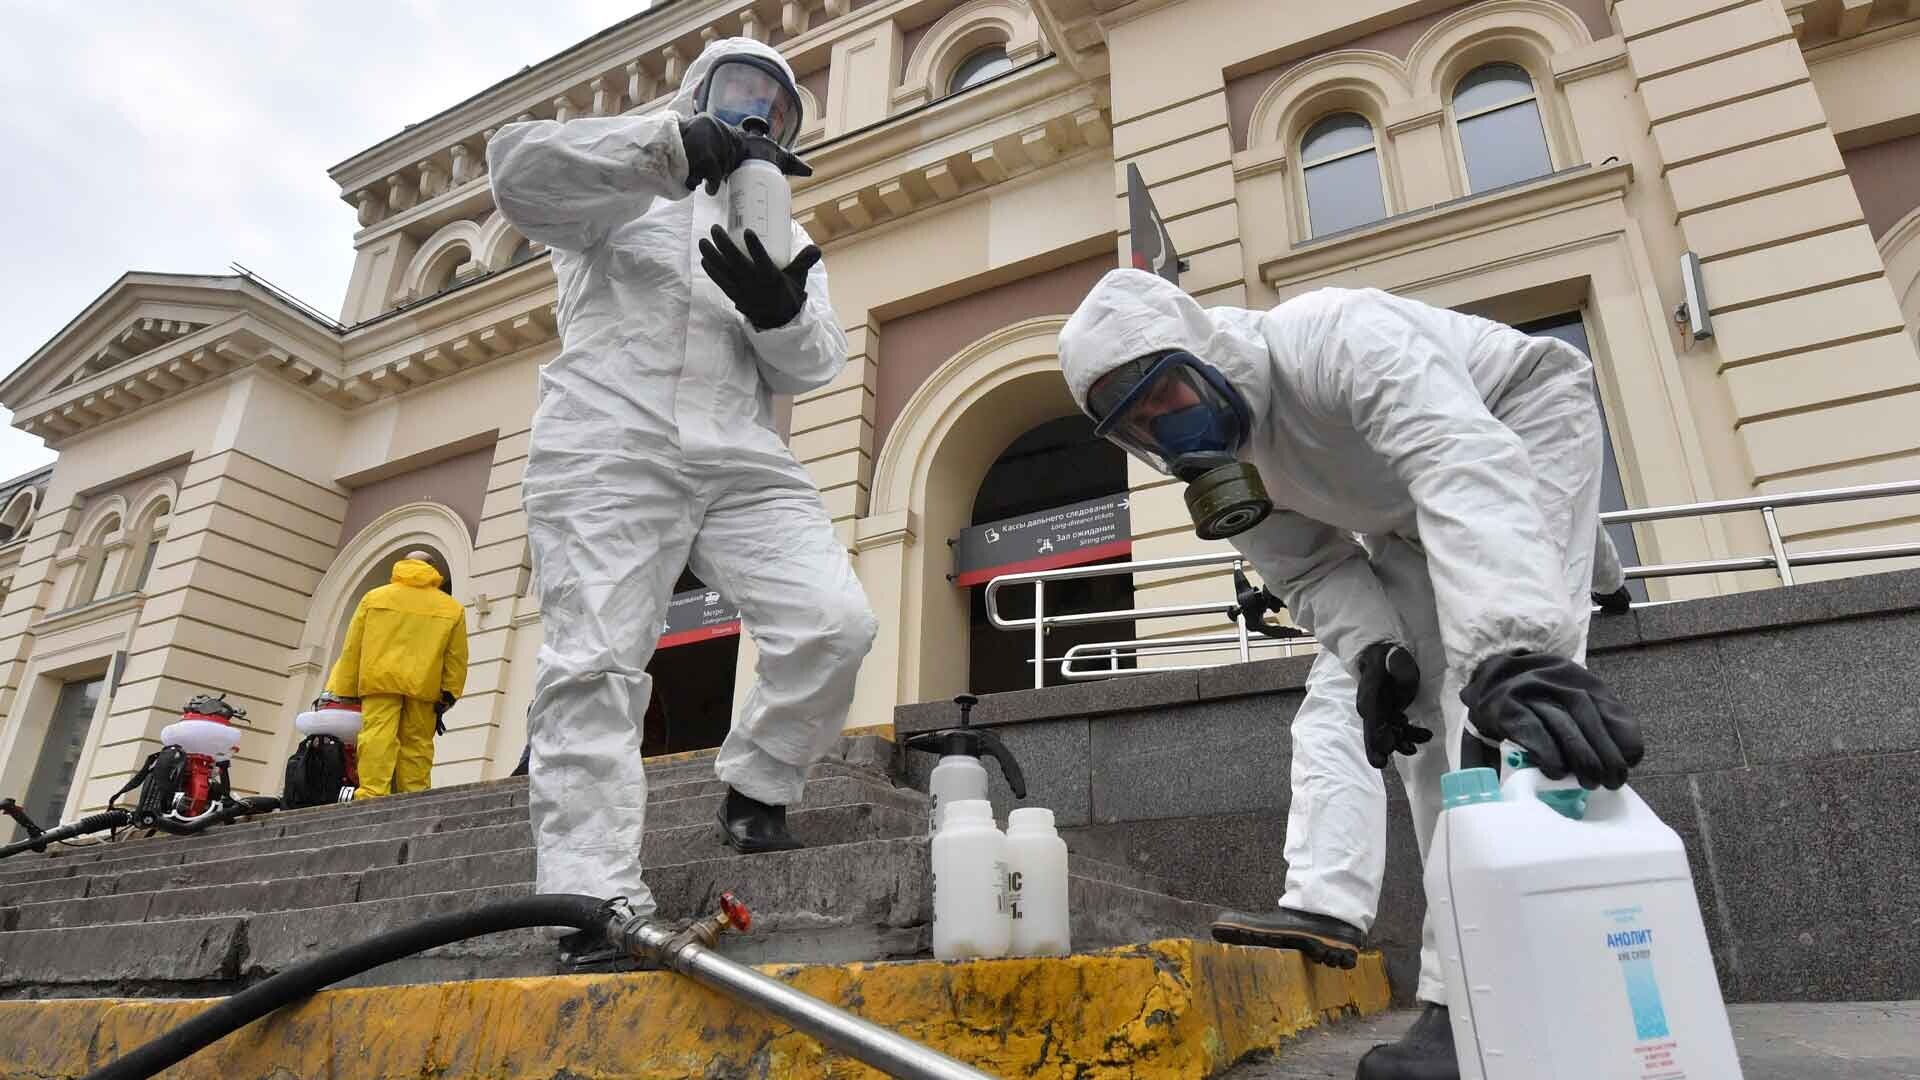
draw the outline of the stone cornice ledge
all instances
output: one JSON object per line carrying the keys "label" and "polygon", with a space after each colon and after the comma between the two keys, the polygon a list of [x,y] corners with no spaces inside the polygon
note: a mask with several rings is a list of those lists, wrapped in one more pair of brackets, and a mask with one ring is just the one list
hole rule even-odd
{"label": "stone cornice ledge", "polygon": [[1563,211],[1596,201],[1618,197],[1632,182],[1632,165],[1621,162],[1600,166],[1579,166],[1523,185],[1506,188],[1391,217],[1373,225],[1306,244],[1258,263],[1261,281],[1277,289],[1393,253],[1547,213]]}

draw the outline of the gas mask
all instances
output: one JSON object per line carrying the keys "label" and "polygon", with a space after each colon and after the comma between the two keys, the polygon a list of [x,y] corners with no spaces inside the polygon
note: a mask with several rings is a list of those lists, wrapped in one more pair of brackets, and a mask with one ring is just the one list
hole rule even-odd
{"label": "gas mask", "polygon": [[1205,540],[1222,540],[1255,527],[1274,509],[1255,468],[1235,457],[1249,435],[1250,415],[1244,399],[1216,369],[1183,350],[1165,350],[1125,363],[1096,382],[1089,392],[1088,407],[1096,420],[1096,434],[1112,440],[1159,471],[1176,476],[1187,484],[1184,495],[1198,535]]}
{"label": "gas mask", "polygon": [[769,59],[746,53],[725,56],[709,70],[695,94],[695,108],[735,127],[766,135],[783,148],[791,148],[802,125],[802,110],[797,92],[776,63]]}

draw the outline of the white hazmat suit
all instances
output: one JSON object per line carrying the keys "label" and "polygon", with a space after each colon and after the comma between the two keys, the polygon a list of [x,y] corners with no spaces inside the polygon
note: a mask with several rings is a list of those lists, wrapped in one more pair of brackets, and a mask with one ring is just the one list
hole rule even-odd
{"label": "white hazmat suit", "polygon": [[[1374,923],[1384,879],[1387,801],[1380,770],[1368,763],[1362,726],[1356,710],[1356,680],[1344,663],[1331,651],[1319,654],[1309,672],[1303,699],[1291,723],[1290,797],[1284,846],[1285,888],[1279,907],[1334,917],[1366,933]],[[1624,583],[1623,569],[1613,543],[1603,528],[1597,532],[1591,592],[1611,593]],[[1430,928],[1422,936],[1432,942]]]}
{"label": "white hazmat suit", "polygon": [[[775,49],[740,37],[710,44],[693,63],[668,109],[654,114],[508,124],[488,144],[491,181],[498,208],[517,229],[552,248],[563,350],[542,372],[522,492],[544,629],[530,718],[531,796],[539,891],[627,897],[640,915],[654,910],[639,864],[647,788],[639,748],[652,679],[644,672],[660,635],[673,585],[686,564],[738,607],[759,651],[757,675],[715,763],[718,777],[749,798],[784,807],[801,795],[808,768],[838,737],[877,624],[812,481],[775,431],[772,395],[800,393],[831,381],[846,363],[846,341],[829,302],[825,266],[811,267],[803,310],[785,326],[755,331],[701,268],[696,246],[725,215],[725,199],[687,188],[689,167],[680,131],[705,72],[722,56],[752,52],[788,68]],[[796,223],[794,251],[809,242]]]}
{"label": "white hazmat suit", "polygon": [[[1456,755],[1467,715],[1458,694],[1482,660],[1520,649],[1580,660],[1585,648],[1601,474],[1602,435],[1587,357],[1564,343],[1372,290],[1323,289],[1291,299],[1266,313],[1229,308],[1204,309],[1175,286],[1146,272],[1118,269],[1098,283],[1060,334],[1060,360],[1071,393],[1084,410],[1095,381],[1128,361],[1168,349],[1183,350],[1214,366],[1248,403],[1253,429],[1239,458],[1257,468],[1277,509],[1265,522],[1231,540],[1331,654],[1314,666],[1322,682],[1346,675],[1345,701],[1352,702],[1351,670],[1362,649],[1379,642],[1400,642],[1414,652],[1423,679],[1407,719],[1439,733],[1417,755],[1394,757],[1406,787],[1423,859],[1440,809],[1440,778]],[[1419,998],[1444,1004],[1444,985],[1430,933],[1423,949]],[[1336,848],[1310,855],[1333,879],[1380,856]],[[1309,821],[1300,841],[1355,834],[1352,822]],[[1328,756],[1365,752],[1354,738],[1295,751]],[[1306,906],[1363,925],[1359,912],[1324,899]],[[1338,815],[1355,802],[1322,799]],[[1358,771],[1348,768],[1330,782],[1347,783]]]}

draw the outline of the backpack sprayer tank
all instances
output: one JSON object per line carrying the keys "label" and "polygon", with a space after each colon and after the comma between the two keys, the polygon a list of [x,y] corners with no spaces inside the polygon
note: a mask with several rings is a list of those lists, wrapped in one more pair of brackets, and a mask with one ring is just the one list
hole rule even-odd
{"label": "backpack sprayer tank", "polygon": [[164,815],[188,822],[208,812],[217,798],[223,798],[228,792],[227,774],[232,755],[238,748],[240,730],[231,721],[246,718],[245,710],[227,702],[223,695],[197,695],[186,704],[180,720],[162,729],[160,749],[142,786],[134,818],[135,827],[150,828]]}

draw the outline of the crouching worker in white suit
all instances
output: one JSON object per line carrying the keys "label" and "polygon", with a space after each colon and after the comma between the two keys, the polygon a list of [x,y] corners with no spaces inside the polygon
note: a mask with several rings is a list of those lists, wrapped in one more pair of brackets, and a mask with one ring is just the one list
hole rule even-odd
{"label": "crouching worker in white suit", "polygon": [[[1221,942],[1295,950],[1319,964],[1351,970],[1375,921],[1384,880],[1388,807],[1381,771],[1404,742],[1415,753],[1431,732],[1404,718],[1407,707],[1418,701],[1419,675],[1417,663],[1387,664],[1370,670],[1365,712],[1394,719],[1369,725],[1361,714],[1360,689],[1353,675],[1333,653],[1323,652],[1309,671],[1303,699],[1290,725],[1290,795],[1284,844],[1285,886],[1276,911],[1263,912],[1223,911],[1212,925],[1212,936]],[[1591,600],[1609,615],[1629,611],[1632,603],[1615,545],[1602,527],[1596,538]],[[1439,987],[1442,974],[1436,969],[1427,985]],[[1281,603],[1269,593],[1263,607],[1278,607]]]}
{"label": "crouching worker in white suit", "polygon": [[[747,853],[795,848],[784,809],[800,797],[810,765],[834,745],[877,625],[815,486],[775,431],[772,394],[797,394],[828,383],[844,368],[847,346],[831,306],[819,250],[791,223],[793,261],[780,268],[751,234],[743,252],[725,234],[724,184],[747,150],[739,125],[756,118],[785,147],[802,126],[793,74],[776,49],[737,37],[712,43],[692,64],[667,110],[645,115],[508,124],[488,144],[491,182],[498,208],[521,233],[552,248],[563,350],[542,372],[522,492],[544,631],[530,716],[530,809],[537,851],[537,891],[626,898],[637,915],[655,908],[640,863],[646,792],[640,741],[652,683],[647,673],[674,584],[685,565],[737,605],[759,651],[757,678],[715,763],[729,789],[719,818],[727,842]],[[562,955],[579,962],[605,954],[603,943],[577,935],[562,942]]]}
{"label": "crouching worker in white suit", "polygon": [[[1117,270],[1098,284],[1060,334],[1060,358],[1070,393],[1103,434],[1156,468],[1182,478],[1202,537],[1231,539],[1303,624],[1353,680],[1364,745],[1397,758],[1424,857],[1440,810],[1440,781],[1466,732],[1525,746],[1547,775],[1618,788],[1644,753],[1638,726],[1619,700],[1582,665],[1591,595],[1603,443],[1587,358],[1566,344],[1372,290],[1319,290],[1264,312],[1201,307],[1175,286],[1141,270]],[[1438,963],[1424,963],[1418,995],[1428,1007],[1402,1042],[1373,1049],[1360,1064],[1360,1080],[1458,1076]]]}

